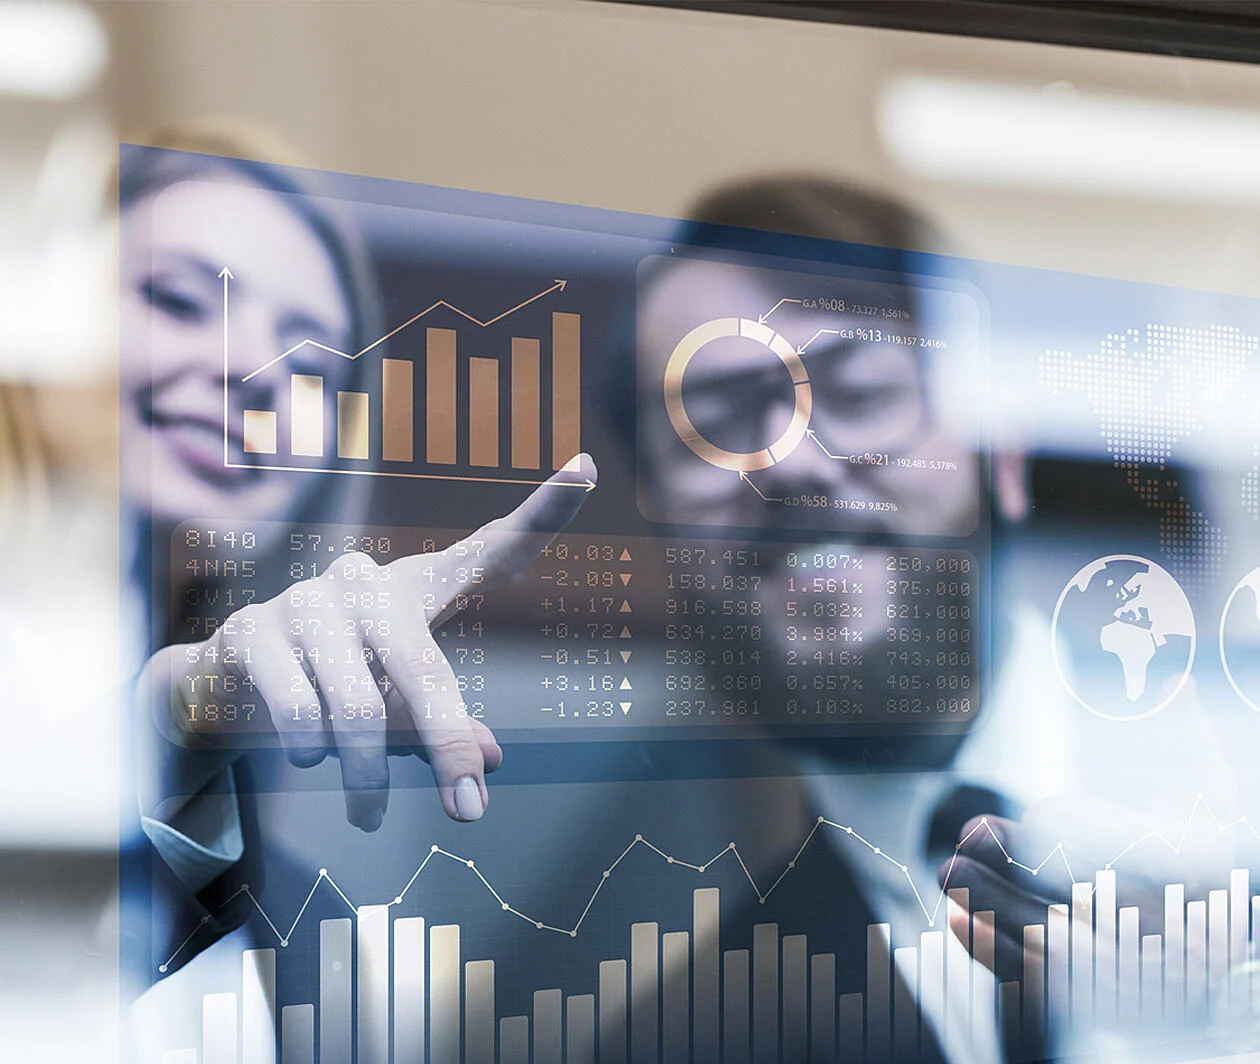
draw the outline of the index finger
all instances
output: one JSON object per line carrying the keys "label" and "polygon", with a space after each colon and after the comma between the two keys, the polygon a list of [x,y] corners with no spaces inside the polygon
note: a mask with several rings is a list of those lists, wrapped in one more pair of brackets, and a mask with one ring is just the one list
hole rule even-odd
{"label": "index finger", "polygon": [[597,470],[589,454],[579,454],[537,488],[517,507],[506,515],[494,520],[437,554],[415,555],[394,561],[387,567],[403,580],[420,578],[426,569],[440,571],[441,580],[427,581],[425,585],[436,588],[434,617],[443,615],[454,598],[471,584],[489,584],[523,570],[571,522],[597,484]]}

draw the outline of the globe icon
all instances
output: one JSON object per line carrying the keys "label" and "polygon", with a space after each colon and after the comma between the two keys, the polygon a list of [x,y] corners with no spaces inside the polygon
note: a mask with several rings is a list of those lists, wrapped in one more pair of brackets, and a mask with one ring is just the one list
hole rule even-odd
{"label": "globe icon", "polygon": [[[1194,656],[1196,636],[1193,612],[1184,591],[1167,571],[1149,559],[1131,555],[1111,555],[1082,566],[1063,589],[1053,614],[1051,634],[1052,653],[1057,671],[1069,693],[1088,711],[1110,720],[1131,721],[1150,716],[1170,704],[1188,680]],[[1257,695],[1260,691],[1260,673],[1257,669]]]}
{"label": "globe icon", "polygon": [[1252,709],[1260,711],[1260,568],[1255,568],[1241,579],[1228,596],[1222,614],[1219,637],[1221,661],[1227,678],[1236,693]]}

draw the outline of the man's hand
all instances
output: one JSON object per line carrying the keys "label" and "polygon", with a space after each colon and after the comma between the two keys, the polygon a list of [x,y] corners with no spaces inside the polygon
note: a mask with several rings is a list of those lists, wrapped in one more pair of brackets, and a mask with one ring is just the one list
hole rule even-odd
{"label": "man's hand", "polygon": [[432,631],[498,582],[527,567],[578,512],[597,476],[593,461],[583,454],[534,491],[517,509],[440,552],[411,556],[383,565],[364,553],[342,555],[318,577],[297,583],[275,598],[235,612],[212,638],[199,644],[166,647],[148,662],[140,683],[160,732],[193,756],[200,751],[219,768],[239,752],[242,733],[273,732],[295,767],[315,766],[331,753],[339,757],[349,822],[369,832],[379,828],[389,800],[388,753],[416,753],[430,763],[447,816],[466,822],[481,817],[488,799],[484,775],[498,767],[502,754],[489,728],[469,714],[457,678]]}

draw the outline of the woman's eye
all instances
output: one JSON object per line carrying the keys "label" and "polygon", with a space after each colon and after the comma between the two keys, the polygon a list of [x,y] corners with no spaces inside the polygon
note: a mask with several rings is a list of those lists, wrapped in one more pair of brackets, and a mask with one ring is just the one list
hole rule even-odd
{"label": "woman's eye", "polygon": [[202,320],[206,313],[205,305],[199,297],[172,285],[150,280],[143,285],[144,296],[152,306],[164,313],[180,321],[193,322]]}

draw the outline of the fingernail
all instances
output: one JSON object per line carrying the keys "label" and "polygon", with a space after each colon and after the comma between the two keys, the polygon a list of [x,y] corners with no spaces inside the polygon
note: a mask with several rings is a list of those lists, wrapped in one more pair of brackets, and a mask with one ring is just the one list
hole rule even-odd
{"label": "fingernail", "polygon": [[572,472],[581,472],[581,461],[582,455],[579,454],[574,456],[563,465],[563,471]]}
{"label": "fingernail", "polygon": [[383,821],[383,811],[377,807],[366,812],[363,816],[360,823],[361,830],[371,833],[379,829]]}
{"label": "fingernail", "polygon": [[479,787],[475,779],[470,776],[465,776],[456,783],[454,790],[455,805],[457,813],[461,820],[468,821],[474,821],[480,819],[484,812],[484,808]]}

